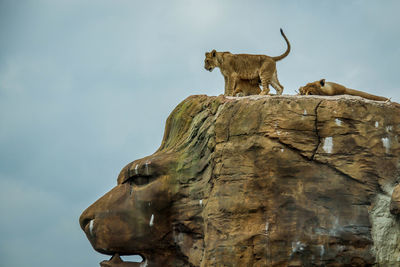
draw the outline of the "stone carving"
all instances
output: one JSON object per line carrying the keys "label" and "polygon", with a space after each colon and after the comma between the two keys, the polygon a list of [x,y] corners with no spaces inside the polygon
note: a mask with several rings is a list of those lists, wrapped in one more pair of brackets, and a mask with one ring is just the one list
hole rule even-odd
{"label": "stone carving", "polygon": [[390,208],[391,213],[395,215],[400,215],[400,185],[396,185],[394,189],[391,197]]}
{"label": "stone carving", "polygon": [[143,267],[147,264],[145,263],[129,262],[125,262],[120,258],[119,254],[114,254],[111,258],[110,260],[102,261],[100,264],[101,267]]}
{"label": "stone carving", "polygon": [[[395,214],[390,213],[391,195],[399,176],[400,149],[398,138],[400,131],[400,108],[398,104],[373,101],[350,96],[254,96],[238,98],[224,97],[209,97],[202,95],[189,97],[177,106],[168,118],[161,147],[152,155],[133,161],[123,168],[117,179],[117,185],[83,212],[80,218],[80,223],[94,249],[101,253],[115,256],[111,260],[101,262],[102,266],[338,266],[394,266],[400,256],[400,225]],[[119,255],[140,254],[145,260],[141,263],[121,262]]]}

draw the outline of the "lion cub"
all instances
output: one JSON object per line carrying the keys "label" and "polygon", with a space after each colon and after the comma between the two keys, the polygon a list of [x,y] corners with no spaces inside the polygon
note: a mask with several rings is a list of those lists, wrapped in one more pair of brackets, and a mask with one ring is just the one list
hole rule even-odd
{"label": "lion cub", "polygon": [[245,80],[239,79],[238,80],[236,84],[235,89],[233,93],[233,96],[242,96],[257,95],[261,93],[261,89],[259,85],[260,85],[260,81],[257,77],[256,79],[249,80]]}
{"label": "lion cub", "polygon": [[281,28],[280,31],[287,44],[287,50],[281,55],[276,57],[272,57],[264,55],[238,54],[233,54],[229,52],[218,52],[215,50],[205,54],[205,64],[204,68],[209,71],[211,71],[218,66],[225,80],[225,90],[224,94],[228,96],[233,96],[239,80],[250,80],[259,79],[263,88],[262,94],[269,94],[269,85],[276,89],[277,95],[281,95],[284,89],[278,80],[276,68],[276,62],[286,57],[290,51],[290,43]]}
{"label": "lion cub", "polygon": [[379,101],[387,101],[390,99],[383,97],[374,95],[364,92],[348,88],[342,85],[332,82],[326,82],[325,79],[321,79],[321,80],[309,83],[303,87],[300,87],[299,92],[300,95],[327,95],[329,96],[346,94],[347,95],[359,96],[367,99]]}

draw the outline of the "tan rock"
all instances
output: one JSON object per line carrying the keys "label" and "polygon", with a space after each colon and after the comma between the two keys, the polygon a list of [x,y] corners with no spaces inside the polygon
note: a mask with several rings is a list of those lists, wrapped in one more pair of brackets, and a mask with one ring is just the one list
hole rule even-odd
{"label": "tan rock", "polygon": [[400,131],[400,106],[395,103],[383,103],[350,96],[275,96],[223,97],[191,96],[177,106],[168,119],[161,147],[152,155],[132,162],[123,169],[118,178],[118,185],[88,208],[81,216],[80,223],[93,247],[99,252],[112,255],[141,254],[149,266],[370,266],[374,264],[389,266],[396,263],[400,255],[400,225],[389,210],[391,194],[398,178],[400,150],[398,139]]}
{"label": "tan rock", "polygon": [[400,185],[396,185],[394,189],[392,195],[390,205],[390,211],[392,214],[399,215],[400,213]]}

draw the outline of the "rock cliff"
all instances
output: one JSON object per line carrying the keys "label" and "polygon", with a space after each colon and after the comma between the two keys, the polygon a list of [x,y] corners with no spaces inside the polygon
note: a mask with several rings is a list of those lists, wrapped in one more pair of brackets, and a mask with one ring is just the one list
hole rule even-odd
{"label": "rock cliff", "polygon": [[[149,266],[158,266],[162,263],[178,266],[398,266],[400,258],[400,221],[397,216],[400,210],[400,189],[394,190],[399,178],[400,147],[398,137],[400,133],[400,108],[398,104],[378,102],[350,96],[271,96],[225,97],[191,96],[178,105],[168,119],[161,147],[152,155],[132,162],[124,168],[118,178],[118,185],[84,212],[81,217],[80,222],[94,248],[105,254],[141,254]],[[101,266],[116,266],[109,262]]]}

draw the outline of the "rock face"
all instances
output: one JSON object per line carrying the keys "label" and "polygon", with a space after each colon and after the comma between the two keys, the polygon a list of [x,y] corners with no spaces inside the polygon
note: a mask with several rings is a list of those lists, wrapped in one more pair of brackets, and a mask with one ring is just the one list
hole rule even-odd
{"label": "rock face", "polygon": [[[273,96],[223,97],[191,96],[178,105],[168,119],[161,147],[153,155],[134,161],[123,168],[118,178],[118,185],[88,208],[81,216],[80,223],[93,247],[99,252],[112,255],[141,254],[147,266],[391,266],[397,266],[400,259],[400,222],[397,217],[400,210],[400,189],[392,194],[399,177],[400,146],[398,139],[400,132],[400,108],[398,104],[372,101],[350,96],[325,97],[321,96]],[[117,255],[113,260],[102,262],[103,266],[137,266],[137,263],[121,263]]]}

